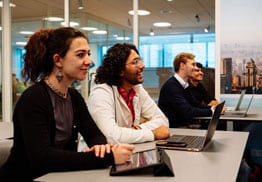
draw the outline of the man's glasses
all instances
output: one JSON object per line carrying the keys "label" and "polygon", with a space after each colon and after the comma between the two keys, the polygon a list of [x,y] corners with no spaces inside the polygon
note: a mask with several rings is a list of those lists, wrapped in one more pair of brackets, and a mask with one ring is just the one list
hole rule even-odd
{"label": "man's glasses", "polygon": [[136,58],[134,59],[128,63],[126,63],[126,65],[131,64],[132,65],[136,65],[136,66],[141,63],[143,63],[143,62],[142,58]]}

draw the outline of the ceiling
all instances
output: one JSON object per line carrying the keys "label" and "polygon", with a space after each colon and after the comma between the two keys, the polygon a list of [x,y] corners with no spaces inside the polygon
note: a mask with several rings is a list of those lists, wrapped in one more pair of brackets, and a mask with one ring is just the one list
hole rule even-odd
{"label": "ceiling", "polygon": [[[215,18],[215,0],[174,0],[170,2],[167,0],[139,0],[139,9],[149,10],[151,14],[146,16],[139,16],[139,31],[140,35],[146,34],[148,35],[151,29],[154,31],[155,35],[172,34],[197,33],[204,33],[204,28],[210,26],[210,32],[214,32]],[[71,18],[80,18],[81,24],[85,24],[90,19],[98,20],[101,22],[119,27],[123,30],[132,32],[133,16],[128,14],[128,11],[132,9],[133,5],[133,0],[70,0],[70,12]],[[11,0],[17,6],[12,9],[12,23],[17,24],[11,28],[15,36],[19,37],[17,31],[24,30],[33,31],[44,25],[40,20],[48,16],[56,16],[63,17],[64,15],[63,8],[64,10],[64,0]],[[171,26],[163,28],[154,27],[153,22],[165,21],[171,23]],[[79,3],[82,3],[84,8],[80,11],[78,8]],[[38,24],[33,24],[29,21],[39,21]]]}

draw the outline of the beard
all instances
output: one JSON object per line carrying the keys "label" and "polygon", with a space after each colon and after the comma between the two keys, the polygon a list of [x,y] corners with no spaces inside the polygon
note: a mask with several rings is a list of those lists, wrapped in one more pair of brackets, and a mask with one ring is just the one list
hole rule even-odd
{"label": "beard", "polygon": [[135,85],[143,83],[144,80],[142,76],[141,75],[142,78],[141,79],[137,77],[132,77],[128,75],[127,74],[124,78],[125,82],[129,83],[130,84]]}
{"label": "beard", "polygon": [[143,83],[144,80],[142,79],[141,81],[137,79],[127,79],[126,81],[131,84],[134,85],[140,84]]}

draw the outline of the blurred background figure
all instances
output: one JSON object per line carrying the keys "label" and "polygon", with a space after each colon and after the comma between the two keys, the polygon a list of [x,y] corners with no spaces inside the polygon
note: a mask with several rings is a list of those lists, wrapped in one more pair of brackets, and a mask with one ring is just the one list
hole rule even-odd
{"label": "blurred background figure", "polygon": [[202,82],[204,77],[203,69],[203,65],[202,64],[197,62],[196,65],[196,67],[192,75],[193,76],[189,78],[189,82],[190,88],[192,94],[197,100],[203,104],[210,106],[213,106],[218,104],[219,103],[215,98],[211,97],[207,90],[205,88]]}

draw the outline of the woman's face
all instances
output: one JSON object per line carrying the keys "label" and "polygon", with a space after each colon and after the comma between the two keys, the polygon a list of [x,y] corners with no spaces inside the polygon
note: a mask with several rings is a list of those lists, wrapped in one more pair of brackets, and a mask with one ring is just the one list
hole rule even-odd
{"label": "woman's face", "polygon": [[64,75],[63,79],[65,79],[68,81],[79,80],[83,80],[85,79],[88,72],[88,69],[91,63],[91,59],[90,56],[91,54],[90,49],[88,43],[86,39],[81,37],[79,37],[72,40],[70,47],[64,58],[61,58],[62,70],[63,75]]}

